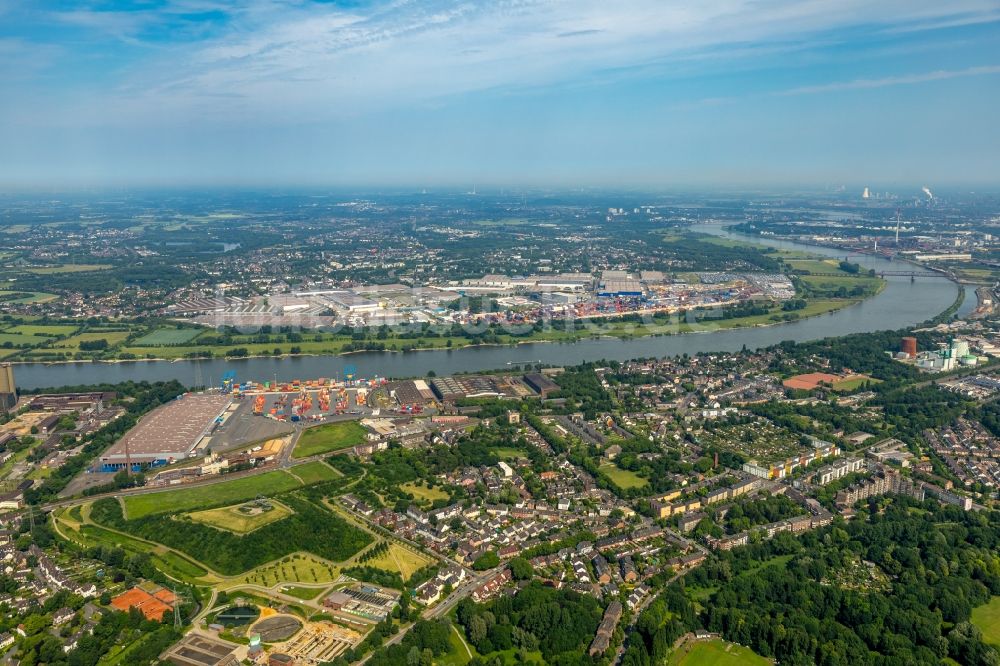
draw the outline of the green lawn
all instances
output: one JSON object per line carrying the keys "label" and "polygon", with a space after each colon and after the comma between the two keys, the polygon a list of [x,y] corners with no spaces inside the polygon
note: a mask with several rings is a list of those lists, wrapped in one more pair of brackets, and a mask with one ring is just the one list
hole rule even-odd
{"label": "green lawn", "polygon": [[403,581],[407,580],[418,570],[432,563],[432,560],[428,557],[396,543],[390,543],[387,551],[379,556],[363,562],[363,565],[381,569],[386,571],[399,573]]}
{"label": "green lawn", "polygon": [[615,485],[624,490],[634,488],[639,488],[646,485],[647,481],[633,472],[621,469],[612,463],[607,463],[600,466],[599,470],[612,481]]}
{"label": "green lawn", "polygon": [[866,376],[855,376],[841,381],[835,382],[832,388],[836,391],[841,391],[845,392],[852,391],[862,386],[867,382],[872,385],[880,383],[880,380],[871,378]]}
{"label": "green lawn", "polygon": [[718,639],[706,641],[696,641],[688,642],[670,655],[667,662],[669,666],[762,666],[773,662],[756,654],[750,649]]}
{"label": "green lawn", "polygon": [[155,566],[173,577],[188,581],[207,575],[207,570],[187,559],[178,555],[172,551],[153,553],[152,559]]}
{"label": "green lawn", "polygon": [[470,655],[477,656],[475,649],[467,644],[459,633],[460,630],[453,623],[451,633],[449,638],[450,648],[449,652],[435,659],[436,666],[465,666],[471,659]]}
{"label": "green lawn", "polygon": [[281,592],[287,595],[304,600],[310,600],[315,598],[327,589],[322,587],[316,588],[312,588],[293,586],[286,586],[281,588]]}
{"label": "green lawn", "polygon": [[309,485],[338,478],[342,475],[325,463],[321,461],[315,461],[293,467],[289,471],[295,476],[301,479],[304,485]]}
{"label": "green lawn", "polygon": [[252,515],[239,511],[244,504],[230,506],[193,512],[186,514],[193,520],[238,534],[245,534],[271,523],[275,522],[291,514],[291,510],[280,503],[275,501],[271,501],[272,508],[268,511]]}
{"label": "green lawn", "polygon": [[188,511],[231,504],[252,499],[260,495],[268,496],[294,489],[303,485],[293,476],[282,470],[278,470],[208,485],[148,494],[126,496],[121,499],[128,520],[133,520],[147,515]]}
{"label": "green lawn", "polygon": [[527,457],[525,452],[519,449],[508,447],[497,447],[491,449],[491,452],[499,458],[503,460],[512,460]]}
{"label": "green lawn", "polygon": [[410,494],[419,502],[430,504],[439,499],[446,499],[449,497],[448,493],[438,487],[430,488],[424,485],[421,485],[416,482],[408,482],[400,486],[400,489]]}
{"label": "green lawn", "polygon": [[346,421],[337,423],[323,425],[305,430],[297,442],[292,454],[293,458],[301,458],[347,448],[364,443],[367,430],[356,421]]}
{"label": "green lawn", "polygon": [[1000,596],[995,596],[986,604],[973,609],[971,619],[973,624],[981,630],[984,642],[1000,648]]}

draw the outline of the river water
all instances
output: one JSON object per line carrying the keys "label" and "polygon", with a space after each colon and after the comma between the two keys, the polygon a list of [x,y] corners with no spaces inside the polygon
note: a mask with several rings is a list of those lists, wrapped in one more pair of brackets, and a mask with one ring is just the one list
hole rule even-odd
{"label": "river water", "polygon": [[[745,346],[751,349],[769,346],[786,340],[803,341],[860,332],[902,328],[928,320],[951,305],[962,287],[943,278],[887,276],[888,284],[879,295],[836,312],[776,326],[713,331],[710,321],[702,327],[704,332],[626,340],[607,338],[583,340],[569,343],[537,343],[497,347],[481,347],[405,353],[367,352],[341,356],[297,357],[188,361],[145,361],[110,363],[22,364],[14,367],[18,386],[32,388],[147,380],[152,381],[176,379],[187,385],[215,385],[225,372],[234,371],[238,379],[259,381],[341,376],[350,365],[358,377],[422,377],[432,370],[438,375],[499,369],[512,365],[542,362],[555,365],[571,365],[590,360],[657,357],[713,351],[735,351]],[[728,232],[719,225],[698,225],[698,231],[779,248],[843,258],[845,251]],[[867,270],[927,272],[912,265],[867,255],[849,259]],[[975,307],[975,293],[970,287],[958,315],[963,316]]]}

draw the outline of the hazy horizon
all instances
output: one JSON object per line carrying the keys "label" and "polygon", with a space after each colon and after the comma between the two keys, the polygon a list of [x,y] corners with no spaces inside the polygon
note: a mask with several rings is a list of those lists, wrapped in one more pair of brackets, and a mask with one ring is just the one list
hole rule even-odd
{"label": "hazy horizon", "polygon": [[1000,96],[1000,6],[991,0],[763,2],[597,2],[399,0],[370,2],[171,0],[58,0],[41,7],[0,0],[0,191],[137,188],[184,188],[484,189],[771,190],[795,188],[980,188],[1000,184],[1000,135],[994,117]]}

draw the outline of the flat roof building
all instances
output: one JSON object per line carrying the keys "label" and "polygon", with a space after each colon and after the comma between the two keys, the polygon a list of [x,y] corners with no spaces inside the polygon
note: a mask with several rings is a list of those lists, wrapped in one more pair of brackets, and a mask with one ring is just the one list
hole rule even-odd
{"label": "flat roof building", "polygon": [[155,465],[168,464],[188,457],[201,439],[211,432],[232,401],[228,395],[206,394],[187,394],[147,414],[137,425],[103,454],[100,459],[104,469],[108,471],[125,468],[128,460],[134,465]]}
{"label": "flat roof building", "polygon": [[550,394],[559,391],[560,387],[550,379],[541,373],[528,373],[523,376],[525,383],[539,394],[542,398],[546,398]]}

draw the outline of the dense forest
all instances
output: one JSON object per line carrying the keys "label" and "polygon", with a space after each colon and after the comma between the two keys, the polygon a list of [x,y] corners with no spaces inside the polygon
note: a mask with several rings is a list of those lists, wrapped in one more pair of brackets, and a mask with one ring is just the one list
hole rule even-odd
{"label": "dense forest", "polygon": [[457,606],[457,617],[468,640],[480,654],[516,649],[520,663],[532,663],[531,653],[538,651],[549,665],[591,663],[590,658],[585,656],[586,649],[593,637],[604,611],[596,599],[568,590],[558,590],[532,582],[512,597],[504,596],[484,604],[476,604],[469,599],[463,599]]}
{"label": "dense forest", "polygon": [[[997,651],[983,643],[978,631],[969,622],[972,609],[1000,593],[1000,514],[967,512],[931,501],[920,503],[904,497],[891,497],[872,504],[864,516],[796,537],[784,533],[773,540],[722,553],[672,586],[697,598],[696,590],[708,591],[695,616],[689,607],[671,608],[671,617],[688,617],[684,629],[706,628],[784,664],[858,665],[937,664],[946,656],[968,666],[997,665]],[[632,642],[625,664],[649,664],[653,643]],[[875,571],[870,577],[857,574],[856,563],[863,562],[861,571]],[[646,619],[646,625],[663,625],[665,618]]]}

